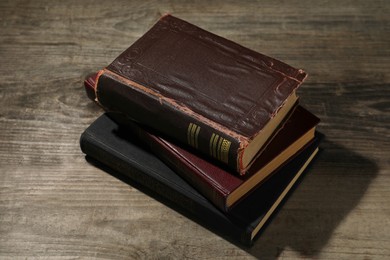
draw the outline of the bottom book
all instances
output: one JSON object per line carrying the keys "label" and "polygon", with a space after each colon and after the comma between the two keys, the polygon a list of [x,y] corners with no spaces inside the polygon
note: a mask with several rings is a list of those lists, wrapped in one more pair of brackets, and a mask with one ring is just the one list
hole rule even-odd
{"label": "bottom book", "polygon": [[227,213],[223,213],[172,170],[157,158],[153,153],[142,146],[139,141],[125,133],[117,124],[104,114],[89,126],[81,136],[80,141],[81,150],[88,156],[105,165],[120,174],[124,175],[169,203],[173,203],[178,211],[186,213],[190,217],[216,233],[248,246],[252,245],[256,236],[278,206],[286,196],[318,151],[319,137],[315,138],[311,144],[291,161],[281,168]]}

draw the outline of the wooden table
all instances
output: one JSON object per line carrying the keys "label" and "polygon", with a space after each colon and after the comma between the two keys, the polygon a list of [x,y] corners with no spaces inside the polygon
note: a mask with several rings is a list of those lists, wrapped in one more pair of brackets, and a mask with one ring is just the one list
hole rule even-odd
{"label": "wooden table", "polygon": [[[41,1],[0,1],[0,259],[51,258],[166,259],[202,258],[221,259],[230,257],[244,259],[259,258],[390,259],[390,133],[390,52],[390,1],[285,1],[278,3],[274,1],[177,1]],[[86,98],[82,85],[83,78],[106,65],[146,31],[161,15],[168,12],[248,47],[306,70],[310,76],[299,91],[302,104],[322,119],[319,130],[327,136],[321,145],[323,150],[301,183],[251,248],[242,247],[215,234],[126,183],[89,164],[79,149],[79,137],[83,130],[103,112]]]}

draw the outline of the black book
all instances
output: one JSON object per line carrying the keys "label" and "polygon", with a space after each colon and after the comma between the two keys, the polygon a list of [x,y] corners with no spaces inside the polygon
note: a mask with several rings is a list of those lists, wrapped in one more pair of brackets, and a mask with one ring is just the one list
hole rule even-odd
{"label": "black book", "polygon": [[319,138],[317,138],[290,162],[281,168],[227,213],[223,213],[178,175],[156,157],[153,153],[142,146],[139,141],[129,136],[128,132],[104,114],[89,126],[81,136],[80,141],[81,150],[88,156],[107,166],[111,169],[120,174],[128,177],[143,188],[151,192],[157,198],[174,206],[173,208],[195,220],[216,233],[247,245],[251,245],[255,237],[298,179],[318,151]]}

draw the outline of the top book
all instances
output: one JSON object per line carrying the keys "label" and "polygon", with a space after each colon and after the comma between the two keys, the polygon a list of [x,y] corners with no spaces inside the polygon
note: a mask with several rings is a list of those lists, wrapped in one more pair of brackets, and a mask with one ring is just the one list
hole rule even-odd
{"label": "top book", "polygon": [[158,132],[162,136],[187,144],[197,150],[223,163],[236,172],[244,174],[261,150],[270,140],[283,121],[297,102],[298,98],[295,92],[307,75],[303,70],[294,68],[282,62],[244,47],[170,15],[164,15],[153,27],[121,54],[108,66],[97,73],[96,82],[92,90],[97,102],[108,111],[122,112],[130,119]]}

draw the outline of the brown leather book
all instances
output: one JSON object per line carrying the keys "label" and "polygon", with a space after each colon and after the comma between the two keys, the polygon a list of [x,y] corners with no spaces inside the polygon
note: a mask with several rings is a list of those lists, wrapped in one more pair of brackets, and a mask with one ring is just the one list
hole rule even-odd
{"label": "brown leather book", "polygon": [[186,144],[227,165],[234,171],[244,174],[259,154],[260,150],[269,142],[276,130],[297,102],[296,90],[307,75],[303,70],[294,68],[282,62],[249,49],[170,15],[164,15],[153,27],[121,54],[109,65],[98,73],[95,88],[96,99],[106,110],[124,112],[130,119],[158,131],[160,135],[166,136]]}
{"label": "brown leather book", "polygon": [[[186,180],[204,196],[210,200],[213,204],[223,211],[227,212],[239,201],[252,191],[267,179],[271,174],[276,172],[287,163],[300,154],[314,139],[316,125],[319,123],[319,119],[311,113],[302,107],[298,106],[269,144],[260,157],[258,157],[248,171],[246,175],[240,176],[230,171],[225,169],[197,154],[192,151],[183,148],[146,130],[118,113],[109,113],[110,117],[122,126],[128,128],[125,132],[149,146],[152,152],[169,166],[179,175]],[[94,77],[88,77],[85,82],[85,88],[89,97],[94,100],[93,91]]]}

